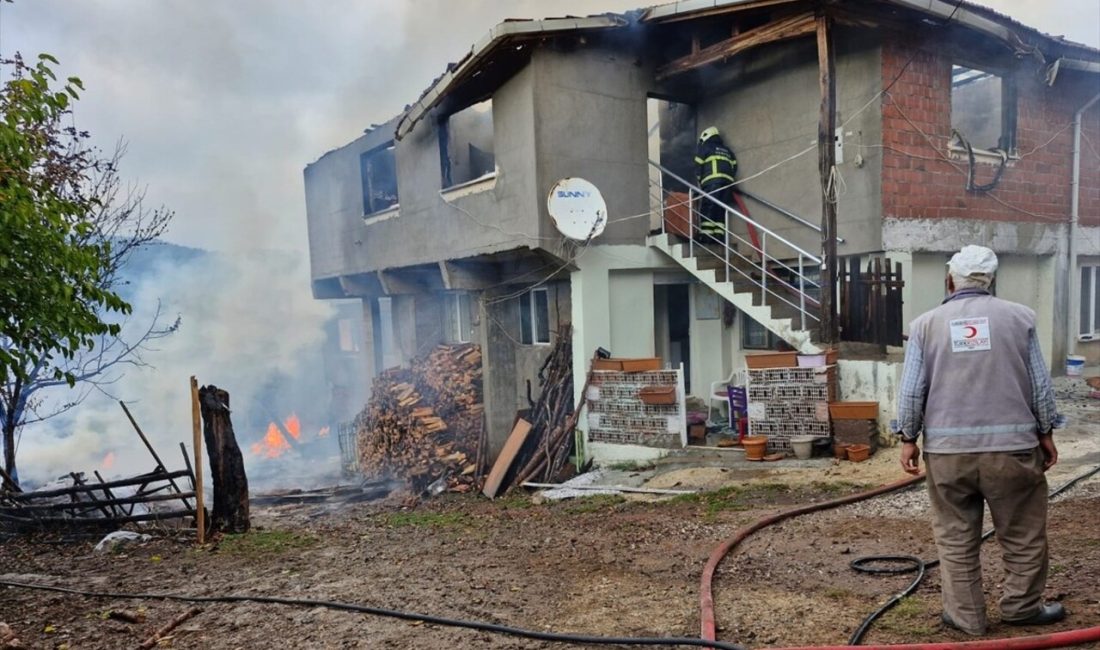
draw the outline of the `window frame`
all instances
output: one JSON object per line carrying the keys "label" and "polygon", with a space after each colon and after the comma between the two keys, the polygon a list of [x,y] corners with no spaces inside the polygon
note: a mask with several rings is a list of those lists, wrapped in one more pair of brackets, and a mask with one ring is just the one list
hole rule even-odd
{"label": "window frame", "polygon": [[[949,90],[948,99],[950,122],[953,131],[956,127],[953,105],[954,79],[955,67],[961,67],[995,76],[1000,80],[1001,108],[1000,112],[1001,128],[996,147],[990,148],[975,146],[971,143],[976,161],[1000,164],[1003,160],[998,150],[1005,152],[1010,160],[1018,160],[1018,93],[1015,78],[1011,70],[982,65],[960,58],[954,58],[951,62],[949,70]],[[954,157],[961,158],[968,156],[967,148],[957,138],[953,137],[948,144],[949,153]]]}
{"label": "window frame", "polygon": [[[373,217],[398,210],[400,205],[400,194],[396,155],[396,144],[394,140],[389,141],[360,153],[359,157],[363,216],[365,218]],[[370,175],[370,161],[377,156],[392,150],[392,156],[395,199],[393,203],[387,206],[375,209],[371,191],[372,187]]]}
{"label": "window frame", "polygon": [[[518,298],[520,314],[520,340],[523,345],[542,346],[547,346],[551,344],[551,333],[549,289],[545,287],[536,287],[525,292]],[[545,297],[546,307],[545,340],[541,340],[542,323],[538,316],[537,294]],[[525,311],[527,316],[526,327],[524,322]]]}
{"label": "window frame", "polygon": [[447,292],[445,300],[444,314],[447,321],[446,326],[446,338],[448,343],[471,343],[471,332],[470,304],[467,293],[461,292]]}
{"label": "window frame", "polygon": [[[1077,295],[1077,335],[1079,340],[1095,340],[1100,339],[1100,299],[1100,288],[1096,285],[1100,278],[1100,264],[1081,264],[1078,278]],[[1084,295],[1086,274],[1089,278],[1088,293]],[[1088,300],[1089,306],[1086,310],[1083,298]],[[1088,316],[1087,322],[1082,316]]]}
{"label": "window frame", "polygon": [[[779,340],[779,337],[766,327],[742,312],[741,314],[740,341],[742,350],[766,350],[771,351],[775,350]],[[748,343],[749,329],[752,326],[758,327],[762,329],[766,335],[766,343],[762,346]]]}

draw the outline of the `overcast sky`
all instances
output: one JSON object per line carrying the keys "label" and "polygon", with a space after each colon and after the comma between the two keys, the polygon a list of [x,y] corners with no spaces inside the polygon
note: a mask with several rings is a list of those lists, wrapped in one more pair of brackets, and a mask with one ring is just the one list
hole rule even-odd
{"label": "overcast sky", "polygon": [[[177,211],[167,239],[183,244],[227,250],[258,247],[303,250],[307,244],[301,169],[327,150],[352,140],[369,124],[386,120],[419,95],[448,62],[457,59],[494,24],[507,17],[534,17],[619,11],[644,4],[634,0],[335,0],[308,3],[298,0],[16,0],[15,4],[0,3],[0,52],[51,53],[61,60],[63,73],[81,76],[87,90],[77,107],[77,123],[105,147],[121,136],[130,143],[123,174],[148,186],[148,197]],[[1095,0],[987,0],[987,4],[1043,31],[1100,46],[1100,3]]]}

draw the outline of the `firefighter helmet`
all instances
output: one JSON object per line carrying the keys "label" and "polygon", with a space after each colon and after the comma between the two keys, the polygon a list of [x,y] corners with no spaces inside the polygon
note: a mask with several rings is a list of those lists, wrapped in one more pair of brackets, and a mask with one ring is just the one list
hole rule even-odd
{"label": "firefighter helmet", "polygon": [[702,131],[699,138],[700,142],[704,142],[708,140],[712,137],[719,135],[718,127],[711,126]]}

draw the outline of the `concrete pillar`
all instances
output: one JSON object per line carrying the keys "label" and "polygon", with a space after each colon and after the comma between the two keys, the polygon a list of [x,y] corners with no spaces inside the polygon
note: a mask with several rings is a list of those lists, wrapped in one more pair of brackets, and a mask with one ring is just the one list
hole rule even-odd
{"label": "concrete pillar", "polygon": [[[607,267],[598,260],[584,260],[585,264],[571,274],[571,308],[573,328],[573,364],[575,400],[581,400],[581,390],[588,372],[589,361],[599,347],[611,350],[614,354],[618,354],[611,345],[611,314],[609,300],[609,273]],[[579,427],[587,430],[582,414]]]}
{"label": "concrete pillar", "polygon": [[375,336],[373,316],[373,300],[369,298],[361,298],[362,316],[362,331],[363,337],[360,357],[362,365],[363,388],[364,392],[363,396],[364,404],[368,402],[372,393],[372,388],[376,365],[375,346]]}
{"label": "concrete pillar", "polygon": [[416,355],[417,350],[415,297],[411,295],[393,295],[392,300],[393,326],[395,342],[400,358],[400,365],[408,365]]}

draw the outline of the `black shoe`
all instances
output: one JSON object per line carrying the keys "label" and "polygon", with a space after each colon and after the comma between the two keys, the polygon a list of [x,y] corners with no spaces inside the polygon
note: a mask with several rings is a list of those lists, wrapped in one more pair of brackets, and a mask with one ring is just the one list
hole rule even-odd
{"label": "black shoe", "polygon": [[941,622],[945,627],[973,636],[980,636],[985,632],[977,633],[970,632],[962,628],[954,622],[952,618],[945,612],[941,612]]}
{"label": "black shoe", "polygon": [[1041,606],[1037,612],[1031,616],[1023,619],[1007,620],[1001,621],[1009,625],[1020,626],[1037,626],[1054,624],[1065,619],[1067,613],[1062,604],[1055,602]]}

